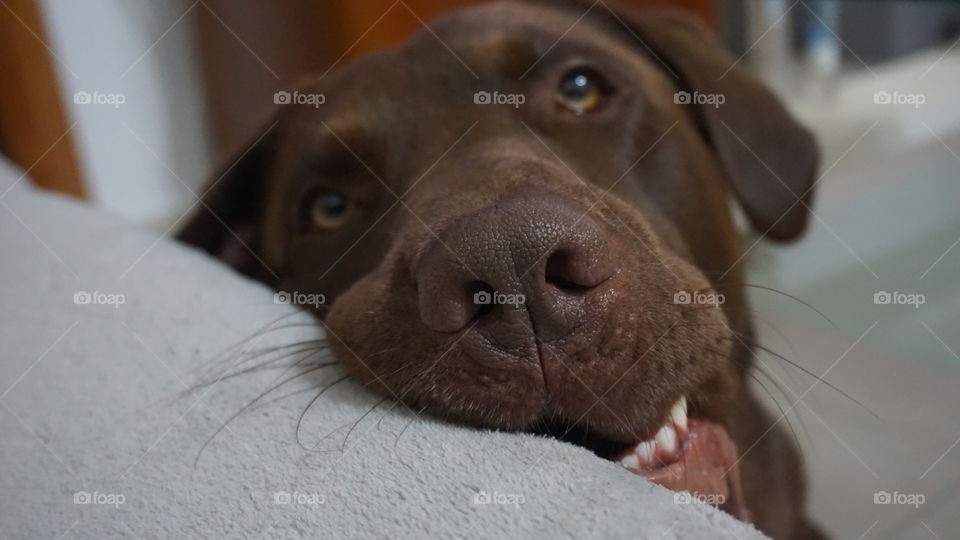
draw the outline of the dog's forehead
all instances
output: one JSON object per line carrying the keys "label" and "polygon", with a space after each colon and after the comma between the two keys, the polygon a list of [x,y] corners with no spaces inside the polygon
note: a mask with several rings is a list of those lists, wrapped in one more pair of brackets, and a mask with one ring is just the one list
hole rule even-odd
{"label": "dog's forehead", "polygon": [[383,98],[399,95],[405,101],[422,99],[436,105],[438,96],[473,88],[479,82],[493,79],[522,84],[535,70],[546,69],[555,61],[574,57],[589,64],[591,59],[608,58],[607,65],[619,66],[632,73],[636,80],[662,86],[662,68],[648,57],[641,41],[627,28],[620,28],[616,18],[608,19],[599,7],[593,9],[520,1],[503,1],[478,5],[451,13],[431,21],[406,42],[396,47],[376,52],[342,65],[310,86],[316,92],[330,92],[336,97],[324,110],[333,112],[335,100],[351,111],[351,103],[361,100],[374,117],[381,106],[389,108],[393,100]]}
{"label": "dog's forehead", "polygon": [[[329,97],[322,107],[298,107],[295,117],[305,129],[295,129],[299,147],[309,148],[353,146],[354,139],[343,134],[358,133],[357,140],[372,141],[381,148],[395,148],[409,162],[413,155],[432,155],[434,141],[456,140],[475,120],[485,120],[484,126],[507,126],[518,110],[506,107],[477,107],[473,96],[480,90],[523,93],[529,107],[571,67],[580,64],[618,73],[620,84],[638,94],[643,93],[645,102],[663,105],[672,98],[673,86],[660,65],[649,58],[643,45],[615,18],[609,19],[604,12],[528,2],[507,1],[484,4],[455,12],[433,21],[402,45],[367,55],[339,66],[309,86],[309,90]],[[421,129],[428,124],[431,128],[427,138]]]}
{"label": "dog's forehead", "polygon": [[577,47],[614,54],[630,52],[630,47],[617,36],[600,28],[589,15],[588,5],[582,10],[559,7],[555,5],[510,1],[483,4],[456,12],[429,23],[405,45],[415,55],[446,48],[446,54],[455,54],[463,62],[478,72],[487,69],[500,69],[521,66],[524,72],[551,52]]}

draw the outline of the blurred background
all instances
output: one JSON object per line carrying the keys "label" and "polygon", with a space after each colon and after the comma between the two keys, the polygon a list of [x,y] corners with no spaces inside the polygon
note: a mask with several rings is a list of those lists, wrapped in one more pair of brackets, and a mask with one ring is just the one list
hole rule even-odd
{"label": "blurred background", "polygon": [[[960,130],[960,4],[949,2],[782,0],[604,0],[610,4],[646,9],[667,6],[694,11],[714,28],[741,63],[767,81],[818,136],[823,157],[810,231],[804,240],[789,246],[773,246],[748,235],[746,258],[752,269],[751,283],[777,289],[804,302],[761,288],[751,290],[765,346],[809,370],[813,377],[771,353],[761,353],[757,360],[781,389],[770,388],[805,451],[811,471],[813,512],[825,529],[841,538],[957,538],[960,524],[960,423],[955,414],[960,378]],[[217,163],[262,135],[277,93],[363,53],[397,44],[439,14],[474,2],[470,0],[261,1],[247,0],[0,0],[0,149],[38,185],[89,200],[94,205],[163,234],[176,232]],[[923,494],[923,505],[886,504],[877,493]]]}

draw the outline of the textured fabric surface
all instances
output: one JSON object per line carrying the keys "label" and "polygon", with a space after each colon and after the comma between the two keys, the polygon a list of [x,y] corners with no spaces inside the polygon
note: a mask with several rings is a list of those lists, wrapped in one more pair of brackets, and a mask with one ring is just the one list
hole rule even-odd
{"label": "textured fabric surface", "polygon": [[347,380],[335,385],[317,399],[318,390],[341,375],[336,366],[315,369],[272,390],[251,407],[243,408],[272,387],[329,358],[309,347],[323,336],[309,318],[288,305],[277,305],[269,289],[238,276],[204,255],[66,199],[32,190],[24,181],[9,189],[19,173],[0,163],[0,257],[0,515],[4,538],[251,538],[303,536],[333,538],[763,538],[756,530],[708,506],[676,503],[674,494],[576,447],[537,437],[481,431],[441,423],[380,399]]}

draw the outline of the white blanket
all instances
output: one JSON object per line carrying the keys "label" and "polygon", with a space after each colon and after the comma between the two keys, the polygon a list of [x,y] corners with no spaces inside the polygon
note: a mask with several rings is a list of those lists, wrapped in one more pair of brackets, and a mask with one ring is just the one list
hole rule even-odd
{"label": "white blanket", "polygon": [[[230,418],[271,386],[303,371],[293,366],[309,352],[273,348],[323,337],[309,318],[289,306],[275,304],[268,288],[243,278],[204,255],[67,199],[33,190],[24,179],[0,200],[0,534],[5,538],[253,538],[278,537],[369,538],[764,538],[752,528],[709,506],[676,503],[674,494],[576,447],[545,438],[474,430],[416,416],[402,406],[384,402],[347,379],[320,396],[297,422],[322,385],[340,377],[337,366],[318,369],[267,393],[257,404]],[[20,175],[0,162],[0,194]],[[272,360],[276,363],[237,376],[218,378]],[[330,360],[322,352],[303,362]]]}

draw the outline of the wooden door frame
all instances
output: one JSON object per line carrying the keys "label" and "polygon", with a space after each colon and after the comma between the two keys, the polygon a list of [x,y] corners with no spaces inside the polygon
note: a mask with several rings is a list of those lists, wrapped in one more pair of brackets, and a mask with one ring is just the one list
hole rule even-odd
{"label": "wooden door frame", "polygon": [[0,6],[0,81],[0,149],[15,163],[24,170],[38,186],[83,198],[86,194],[73,141],[73,124],[69,122],[51,51],[46,41],[46,34],[37,0],[5,0]]}

